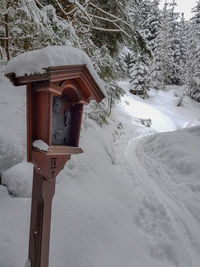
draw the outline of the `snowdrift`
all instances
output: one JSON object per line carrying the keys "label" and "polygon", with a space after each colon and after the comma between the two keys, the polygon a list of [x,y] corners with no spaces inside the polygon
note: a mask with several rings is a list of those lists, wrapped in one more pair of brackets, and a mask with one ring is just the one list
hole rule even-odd
{"label": "snowdrift", "polygon": [[[84,121],[80,143],[85,153],[78,156],[73,156],[57,179],[56,192],[53,205],[50,257],[50,267],[90,267],[94,266],[99,267],[162,267],[199,267],[200,257],[200,220],[198,204],[200,200],[198,176],[199,178],[199,127],[181,130],[169,133],[154,134],[159,130],[167,131],[171,125],[176,129],[182,127],[199,123],[199,106],[194,108],[192,102],[178,110],[171,100],[176,100],[174,94],[169,92],[156,93],[146,102],[127,94],[114,109],[109,126],[101,129],[93,120]],[[24,163],[19,163],[3,173],[3,181],[8,187],[10,192],[19,198],[9,195],[6,186],[0,186],[0,216],[1,220],[0,239],[0,267],[19,267],[23,266],[27,257],[29,228],[30,200],[31,184],[30,180],[32,168],[25,168]],[[5,149],[0,151],[1,160],[7,158],[6,162],[10,162],[14,155],[6,149],[8,144],[13,147],[13,151],[20,150],[23,159],[25,155],[25,87],[17,89],[11,86],[5,79],[1,77],[1,84],[0,122],[2,126],[0,137]],[[152,127],[143,126],[141,119],[151,119]],[[18,152],[14,161],[11,166],[21,161]],[[182,112],[189,114],[185,119],[181,116]],[[4,170],[10,167],[3,164]],[[158,128],[161,120],[163,125]],[[148,111],[144,117],[146,107]],[[166,112],[171,108],[171,113]]]}

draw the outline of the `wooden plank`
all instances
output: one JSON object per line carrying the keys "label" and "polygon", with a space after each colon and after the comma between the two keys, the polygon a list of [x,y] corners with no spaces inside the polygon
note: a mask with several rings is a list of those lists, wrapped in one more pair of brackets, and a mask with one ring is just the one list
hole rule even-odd
{"label": "wooden plank", "polygon": [[75,80],[80,83],[80,89],[78,90],[82,90],[87,91],[87,96],[89,93],[89,97],[90,101],[91,99],[95,100],[99,102],[105,97],[103,93],[94,79],[94,78],[87,68],[86,65],[74,65],[70,66],[60,66],[45,68],[46,72],[42,74],[26,75],[25,75],[21,77],[16,77],[14,73],[10,73],[6,75],[15,86],[18,86],[23,85],[30,82],[37,82],[48,81],[52,83],[65,80],[69,80],[70,79]]}
{"label": "wooden plank", "polygon": [[53,145],[49,147],[47,153],[45,154],[50,155],[61,155],[76,154],[83,153],[83,151],[80,147],[64,146],[57,146]]}

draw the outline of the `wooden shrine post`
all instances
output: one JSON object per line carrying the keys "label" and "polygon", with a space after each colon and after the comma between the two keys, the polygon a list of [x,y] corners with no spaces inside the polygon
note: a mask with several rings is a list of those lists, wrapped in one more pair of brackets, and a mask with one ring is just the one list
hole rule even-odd
{"label": "wooden shrine post", "polygon": [[[83,152],[79,146],[79,142],[83,105],[87,104],[92,100],[99,102],[104,98],[104,95],[85,65],[75,65],[73,66],[63,66],[46,68],[44,74],[28,75],[17,77],[12,72],[6,75],[15,86],[26,85],[27,89],[27,161],[32,162],[34,167],[30,230],[29,245],[29,259],[31,263],[31,267],[48,267],[51,217],[52,201],[55,191],[56,176],[64,168],[65,164],[70,158],[72,154],[77,154]],[[48,145],[48,149],[44,151],[39,147],[34,147],[33,142],[40,139]]]}

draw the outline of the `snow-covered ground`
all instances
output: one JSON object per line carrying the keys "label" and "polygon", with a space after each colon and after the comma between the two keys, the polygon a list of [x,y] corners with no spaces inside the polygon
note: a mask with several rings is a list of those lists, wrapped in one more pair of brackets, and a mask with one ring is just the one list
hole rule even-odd
{"label": "snow-covered ground", "polygon": [[[113,111],[109,126],[101,128],[92,121],[84,121],[81,136],[80,145],[85,152],[81,155],[73,156],[57,179],[56,192],[53,205],[50,258],[50,266],[63,267],[157,267],[199,267],[200,259],[200,180],[200,105],[185,97],[182,107],[177,107],[179,88],[170,88],[169,91],[163,92],[152,91],[149,99],[145,100],[127,93]],[[17,197],[9,195],[6,186],[0,186],[0,216],[1,220],[0,237],[0,267],[22,267],[27,257],[28,245],[30,202],[31,183],[30,183],[32,168],[25,169],[25,163],[19,163],[25,156],[25,88],[14,88],[6,79],[2,77],[3,69],[1,69],[0,84],[0,166],[2,174],[2,182],[8,185],[9,191]],[[124,81],[119,84],[127,90],[128,82]],[[8,170],[4,171],[16,163],[20,164]],[[151,122],[151,127],[144,126]]]}

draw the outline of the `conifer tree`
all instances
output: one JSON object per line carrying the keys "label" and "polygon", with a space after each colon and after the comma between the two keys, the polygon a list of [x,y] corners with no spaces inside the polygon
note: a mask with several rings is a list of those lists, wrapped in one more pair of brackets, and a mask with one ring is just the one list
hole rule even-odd
{"label": "conifer tree", "polygon": [[160,26],[158,29],[158,34],[156,40],[157,45],[154,51],[154,58],[153,63],[151,67],[151,74],[153,82],[153,87],[156,89],[164,89],[166,84],[180,84],[181,82],[182,69],[181,66],[181,45],[179,24],[178,20],[179,16],[175,11],[176,2],[174,0],[170,3],[166,1],[163,8],[162,12],[160,14],[160,20],[159,18]]}
{"label": "conifer tree", "polygon": [[159,31],[160,23],[159,19],[160,15],[159,6],[159,1],[157,0],[150,1],[148,0],[143,0],[140,11],[139,16],[139,22],[140,20],[139,26],[141,33],[144,38],[147,42],[148,47],[150,48],[153,53],[156,48],[157,44],[157,39]]}
{"label": "conifer tree", "polygon": [[191,20],[189,33],[190,31],[190,39],[189,37],[190,46],[188,51],[187,62],[186,82],[188,87],[188,93],[191,97],[193,99],[199,102],[200,102],[200,63],[199,65],[200,59],[200,44],[199,46],[200,40],[200,1],[198,1],[197,4],[193,10],[193,14],[194,14]]}
{"label": "conifer tree", "polygon": [[145,41],[149,50],[152,52],[148,54],[144,53],[136,47],[135,48],[130,56],[128,64],[131,88],[130,92],[139,95],[144,98],[148,95],[147,92],[150,88],[149,77],[149,72],[150,62],[152,59],[152,53],[155,45],[154,41],[156,33],[156,27],[153,15],[151,12],[151,7],[152,3],[148,0],[143,0],[138,3],[137,10],[133,9],[131,15],[133,25],[135,26],[140,33],[142,37]]}
{"label": "conifer tree", "polygon": [[172,66],[174,62],[174,52],[172,48],[173,36],[173,25],[174,9],[174,5],[171,6],[168,2],[165,2],[164,7],[162,11],[161,22],[160,43],[159,54],[162,72],[163,82],[166,86],[166,84],[171,84],[172,82],[173,73]]}
{"label": "conifer tree", "polygon": [[148,96],[149,84],[149,67],[148,63],[149,61],[148,57],[138,52],[137,52],[133,55],[132,55],[130,64],[129,65],[129,71],[131,88],[130,91],[133,94],[138,95],[144,98]]}
{"label": "conifer tree", "polygon": [[170,45],[171,59],[170,70],[168,80],[169,78],[169,84],[174,84],[179,85],[181,82],[180,78],[181,76],[181,44],[179,32],[179,21],[178,23],[179,14],[175,12],[175,6],[177,5],[175,0],[173,0],[171,4],[169,5],[170,7],[168,12],[169,12],[169,29],[170,36],[169,34],[170,40]]}
{"label": "conifer tree", "polygon": [[18,1],[10,0],[0,0],[3,7],[1,11],[2,16],[0,18],[1,29],[0,35],[2,51],[6,51],[2,53],[2,56],[6,54],[8,60],[13,57],[22,52],[40,48],[49,45],[64,45],[68,43],[78,43],[78,39],[70,23],[58,18],[55,11],[54,7],[50,5],[43,6],[39,9],[34,1],[24,0],[16,0]]}
{"label": "conifer tree", "polygon": [[184,84],[186,75],[185,75],[187,70],[186,65],[187,61],[187,57],[189,49],[189,22],[185,20],[184,15],[182,12],[180,21],[178,24],[178,31],[179,37],[180,43],[179,41],[180,60],[179,62],[180,66],[179,79],[181,84]]}
{"label": "conifer tree", "polygon": [[150,61],[149,71],[150,79],[149,88],[158,89],[162,89],[163,85],[162,84],[162,80],[161,75],[162,75],[160,67],[160,59],[158,51],[160,40],[159,41],[159,36],[161,28],[161,13],[159,7],[159,1],[157,0],[153,0],[150,5],[149,14],[147,14],[147,17],[145,25],[146,25],[147,37],[146,37],[148,45],[150,48],[152,52],[153,57]]}

